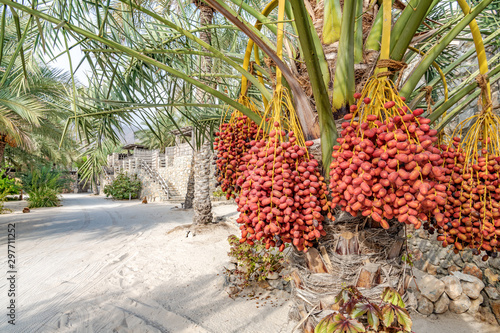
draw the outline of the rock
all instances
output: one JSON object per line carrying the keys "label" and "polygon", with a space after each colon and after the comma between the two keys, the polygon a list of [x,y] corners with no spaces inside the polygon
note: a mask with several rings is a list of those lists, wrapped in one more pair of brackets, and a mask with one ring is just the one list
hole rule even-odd
{"label": "rock", "polygon": [[447,295],[450,299],[455,299],[461,295],[463,291],[462,288],[461,284],[459,279],[453,276],[446,276],[441,279],[445,286],[445,291]]}
{"label": "rock", "polygon": [[452,259],[455,264],[456,265],[460,267],[463,267],[464,263],[460,255],[458,254],[453,254],[452,257]]}
{"label": "rock", "polygon": [[22,212],[25,213],[29,213],[30,211],[31,210],[27,207],[24,207]]}
{"label": "rock", "polygon": [[423,258],[420,260],[415,260],[414,263],[414,267],[420,270],[425,272],[429,264],[429,261]]}
{"label": "rock", "polygon": [[238,287],[234,286],[230,286],[226,288],[226,291],[230,296],[238,294],[240,290]]}
{"label": "rock", "polygon": [[459,314],[466,312],[470,307],[471,306],[471,302],[469,298],[464,294],[463,294],[458,297],[450,302],[449,307],[450,311]]}
{"label": "rock", "polygon": [[473,315],[478,312],[479,308],[483,301],[483,297],[480,295],[477,299],[471,300],[471,304],[467,312]]}
{"label": "rock", "polygon": [[483,298],[483,302],[482,306],[490,307],[489,297],[486,293],[484,289],[483,290],[482,292],[481,290],[481,295]]}
{"label": "rock", "polygon": [[426,270],[428,274],[433,275],[437,275],[437,272],[438,266],[436,266],[432,264],[428,264]]}
{"label": "rock", "polygon": [[495,274],[490,268],[486,268],[483,273],[485,279],[487,283],[487,284],[494,285],[499,281],[499,274]]}
{"label": "rock", "polygon": [[419,283],[419,287],[422,294],[424,296],[433,302],[437,301],[443,293],[445,289],[445,284],[432,275],[425,275]]}
{"label": "rock", "polygon": [[488,261],[488,265],[489,263],[490,267],[492,267],[498,270],[500,270],[500,257],[496,257],[498,258],[490,258]]}
{"label": "rock", "polygon": [[483,274],[481,270],[475,264],[471,263],[466,263],[468,264],[465,264],[462,270],[463,273],[466,274],[472,275],[476,277],[481,280],[483,279]]}
{"label": "rock", "polygon": [[227,275],[223,275],[219,277],[218,276],[217,283],[219,288],[222,289],[223,289],[230,285],[229,278]]}
{"label": "rock", "polygon": [[269,282],[265,280],[261,280],[263,281],[257,281],[258,288],[259,287],[263,289],[270,290],[274,288],[269,284]]}
{"label": "rock", "polygon": [[418,307],[418,301],[416,296],[415,293],[411,292],[412,291],[407,291],[407,294],[408,298],[406,302],[406,304],[407,308],[411,308],[414,309]]}
{"label": "rock", "polygon": [[473,261],[473,257],[474,257],[471,250],[467,250],[462,252],[461,253],[461,258],[464,263],[468,263]]}
{"label": "rock", "polygon": [[484,288],[484,284],[482,281],[478,280],[474,282],[471,282],[463,281],[462,284],[463,293],[469,297],[473,299],[474,299],[478,298],[481,292]]}
{"label": "rock", "polygon": [[227,262],[223,267],[228,270],[231,271],[232,271],[236,270],[237,266],[237,264],[231,262]]}
{"label": "rock", "polygon": [[440,247],[439,247],[435,249],[434,249],[429,253],[429,257],[428,259],[430,263],[437,266],[441,265],[441,264],[444,259],[448,254],[448,249]]}
{"label": "rock", "polygon": [[415,233],[417,237],[424,239],[429,239],[430,237],[429,233],[424,230],[420,229],[415,232]]}
{"label": "rock", "polygon": [[460,271],[460,267],[459,267],[455,265],[451,265],[447,270],[449,274],[453,274],[453,272],[455,272]]}
{"label": "rock", "polygon": [[434,310],[434,306],[433,304],[430,300],[425,297],[421,297],[418,303],[418,306],[417,311],[420,313],[424,315],[428,315],[432,314]]}
{"label": "rock", "polygon": [[480,280],[476,277],[471,275],[465,274],[462,273],[457,271],[458,272],[453,272],[453,276],[457,277],[459,280],[464,281],[471,282],[475,282],[478,280]]}
{"label": "rock", "polygon": [[292,291],[292,285],[290,281],[286,281],[288,282],[283,282],[284,290],[285,291],[289,293],[293,292]]}
{"label": "rock", "polygon": [[454,264],[453,257],[454,253],[453,252],[449,252],[451,253],[448,253],[443,256],[443,260],[440,265],[441,267],[446,269],[450,267],[450,266]]}
{"label": "rock", "polygon": [[488,267],[488,263],[484,261],[483,261],[481,256],[474,256],[473,259],[473,263],[482,271]]}
{"label": "rock", "polygon": [[500,300],[493,300],[495,301],[490,301],[491,309],[499,325],[500,323]]}
{"label": "rock", "polygon": [[436,314],[432,314],[428,316],[428,319],[433,320],[433,321],[438,319],[438,316]]}
{"label": "rock", "polygon": [[446,293],[443,293],[436,303],[434,303],[434,312],[438,314],[441,314],[446,312],[449,308],[450,300]]}
{"label": "rock", "polygon": [[417,243],[417,247],[420,251],[425,252],[429,250],[432,246],[432,243],[430,241],[422,239],[420,239]]}
{"label": "rock", "polygon": [[273,289],[283,290],[283,285],[281,280],[268,280],[268,282]]}
{"label": "rock", "polygon": [[480,307],[479,310],[479,314],[481,315],[481,319],[492,325],[498,326],[498,323],[494,315],[489,307]]}
{"label": "rock", "polygon": [[275,280],[279,279],[279,274],[276,272],[272,272],[268,274],[267,277],[268,280]]}
{"label": "rock", "polygon": [[448,275],[448,271],[447,270],[440,267],[438,267],[437,270],[437,275],[442,276]]}
{"label": "rock", "polygon": [[500,294],[497,288],[496,288],[492,286],[488,286],[484,288],[484,290],[488,296],[490,300],[499,300],[500,298]]}
{"label": "rock", "polygon": [[416,249],[415,249],[411,251],[410,250],[411,255],[412,255],[414,263],[416,261],[417,261],[421,260],[423,255],[423,254],[420,250]]}

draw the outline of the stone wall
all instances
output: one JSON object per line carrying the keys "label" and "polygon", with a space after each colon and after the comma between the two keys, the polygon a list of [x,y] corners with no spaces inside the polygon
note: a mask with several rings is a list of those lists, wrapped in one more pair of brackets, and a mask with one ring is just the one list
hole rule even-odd
{"label": "stone wall", "polygon": [[187,191],[187,187],[192,165],[192,150],[189,146],[189,151],[180,151],[183,155],[166,156],[166,166],[163,168],[158,168],[159,173],[166,181],[172,193],[170,195],[175,196],[185,197]]}
{"label": "stone wall", "polygon": [[[418,230],[412,233],[408,241],[409,253],[411,254],[414,267],[436,278],[425,277],[430,283],[423,281],[425,285],[433,286],[434,293],[440,293],[438,297],[420,294],[418,300],[418,306],[420,313],[428,315],[434,312],[440,314],[449,310],[456,313],[467,312],[491,324],[500,325],[500,258],[490,258],[486,261],[482,261],[482,256],[473,255],[471,248],[455,254],[451,247],[443,248],[440,242],[435,240],[435,236],[429,235],[425,230]],[[454,290],[442,297],[443,293],[437,287],[441,284],[437,280],[444,281],[447,286],[452,282],[457,285],[456,289],[460,289],[460,293]]]}
{"label": "stone wall", "polygon": [[[142,168],[137,156],[148,163],[152,169],[157,171],[161,175],[168,185],[170,192],[170,197],[179,201],[184,199],[187,193],[190,173],[192,168],[193,158],[193,149],[187,142],[173,147],[167,147],[164,153],[161,153],[157,150],[151,150],[135,149],[133,155],[129,156],[122,154],[115,153],[108,156],[108,163],[107,168],[109,176],[103,175],[100,180],[100,193],[103,194],[103,188],[113,180],[113,175],[120,172],[133,173],[137,173],[142,183],[141,198],[147,197],[148,201],[160,201],[166,199],[166,197],[160,186],[150,178],[148,173]],[[215,165],[210,163],[210,192],[211,194],[216,190]],[[211,198],[215,201],[222,200],[226,200],[225,197],[221,198]],[[213,152],[210,150],[210,161],[212,161]]]}
{"label": "stone wall", "polygon": [[66,177],[71,180],[70,181],[68,185],[68,188],[64,188],[62,192],[63,193],[78,193],[79,188],[78,183],[78,174],[75,172],[70,172],[64,177]]}

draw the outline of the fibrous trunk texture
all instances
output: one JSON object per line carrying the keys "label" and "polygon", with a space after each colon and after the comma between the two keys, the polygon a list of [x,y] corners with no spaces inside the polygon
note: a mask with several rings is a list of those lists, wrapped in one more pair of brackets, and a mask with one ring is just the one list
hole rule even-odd
{"label": "fibrous trunk texture", "polygon": [[99,192],[97,180],[97,176],[95,174],[92,179],[92,184],[93,194],[95,195],[99,195]]}
{"label": "fibrous trunk texture", "polygon": [[[200,11],[199,22],[200,27],[205,27],[212,24],[213,18],[213,9],[209,6],[201,2],[197,4]],[[209,56],[202,56],[201,61],[200,74],[209,74],[212,69],[212,58]],[[199,32],[199,38],[207,44],[211,45],[211,33],[210,29],[204,29]],[[203,103],[208,103],[207,99],[210,96],[202,90],[197,88],[196,95],[198,102]],[[204,83],[215,88],[216,86],[215,84],[209,81],[209,79],[205,79],[202,77],[200,81],[205,81]],[[203,51],[207,52],[208,51],[203,47]]]}
{"label": "fibrous trunk texture", "polygon": [[184,206],[185,209],[189,209],[193,207],[194,194],[195,182],[194,172],[195,170],[195,155],[193,152],[193,157],[191,167],[190,175],[188,181],[187,190],[185,199]]}
{"label": "fibrous trunk texture", "polygon": [[213,219],[211,202],[210,197],[210,171],[211,155],[209,143],[205,143],[200,149],[199,151],[195,152],[195,171],[194,176],[195,180],[194,193],[194,201],[193,203],[194,213],[193,224],[204,224],[211,223]]}
{"label": "fibrous trunk texture", "polygon": [[0,167],[2,167],[4,162],[4,154],[6,146],[6,142],[2,141],[0,141]]}

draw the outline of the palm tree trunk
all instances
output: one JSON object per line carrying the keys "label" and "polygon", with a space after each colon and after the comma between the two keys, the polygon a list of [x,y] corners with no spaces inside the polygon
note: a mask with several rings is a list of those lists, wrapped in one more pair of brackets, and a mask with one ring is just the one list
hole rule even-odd
{"label": "palm tree trunk", "polygon": [[[193,203],[194,213],[193,224],[202,224],[211,223],[213,218],[212,213],[212,208],[210,196],[210,169],[211,157],[209,143],[205,142],[199,150],[194,152],[195,156],[194,189],[194,196]],[[213,9],[201,1],[194,0],[200,11],[199,21],[200,27],[205,27],[213,23]],[[201,59],[201,64],[200,73],[210,73],[212,68],[212,58],[204,55]],[[211,45],[211,31],[208,29],[199,32],[200,39]],[[198,88],[196,96],[199,102],[206,103],[208,96]],[[215,85],[207,82],[206,84]]]}
{"label": "palm tree trunk", "polygon": [[[202,2],[198,2],[197,5],[200,12],[199,20],[199,24],[201,28],[205,27],[212,24],[214,11],[211,7]],[[201,56],[201,63],[200,72],[201,74],[210,73],[212,68],[212,58],[209,56]],[[199,38],[206,43],[211,45],[211,32],[208,28],[199,32]],[[196,97],[199,103],[206,103],[209,97],[202,89],[197,89],[196,93]],[[200,78],[200,81],[207,81],[203,83],[216,88],[216,84],[209,82],[205,78]],[[204,47],[202,51],[209,52]]]}
{"label": "palm tree trunk", "polygon": [[204,224],[211,223],[213,219],[211,202],[210,197],[210,171],[211,153],[209,143],[203,144],[199,151],[195,152],[195,170],[194,177],[195,181],[194,192],[194,201],[193,203],[194,213],[193,224]]}
{"label": "palm tree trunk", "polygon": [[194,174],[195,170],[195,153],[193,153],[193,155],[190,174],[188,181],[187,190],[185,199],[184,206],[185,209],[189,209],[193,207],[194,194],[195,184],[195,178]]}
{"label": "palm tree trunk", "polygon": [[97,181],[97,177],[95,174],[92,178],[92,184],[93,194],[95,195],[99,195],[99,193]]}
{"label": "palm tree trunk", "polygon": [[4,155],[6,146],[6,142],[2,141],[0,141],[0,167],[3,167],[4,161]]}

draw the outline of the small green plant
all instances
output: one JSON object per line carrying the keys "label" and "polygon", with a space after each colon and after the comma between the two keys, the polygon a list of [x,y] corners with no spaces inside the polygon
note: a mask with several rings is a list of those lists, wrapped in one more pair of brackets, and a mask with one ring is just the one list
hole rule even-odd
{"label": "small green plant", "polygon": [[226,192],[222,191],[223,190],[219,187],[213,192],[213,196],[216,198],[220,198],[226,196]]}
{"label": "small green plant", "polygon": [[413,259],[413,255],[410,253],[406,253],[402,255],[402,261],[406,263],[411,267],[415,266],[414,265]]}
{"label": "small green plant", "polygon": [[0,170],[0,214],[5,210],[4,207],[4,201],[8,200],[7,196],[12,194],[16,194],[20,191],[20,186],[17,184],[15,179],[11,178],[6,174],[6,170]]}
{"label": "small green plant", "polygon": [[31,171],[28,172],[21,175],[21,181],[23,190],[28,193],[32,191],[32,189],[36,189],[42,186],[45,186],[56,191],[60,193],[63,188],[67,186],[67,185],[70,180],[66,177],[63,176],[62,172],[48,168],[50,167],[36,167]]}
{"label": "small green plant", "polygon": [[282,270],[284,261],[284,254],[274,249],[266,249],[266,244],[259,241],[256,241],[254,245],[250,245],[245,242],[241,243],[239,237],[232,235],[227,238],[230,245],[230,250],[228,255],[236,259],[238,263],[238,268],[236,273],[239,277],[241,282],[241,286],[246,286],[251,281],[261,281],[266,279],[272,273],[278,273]]}
{"label": "small green plant", "polygon": [[28,195],[28,208],[51,207],[58,206],[60,201],[59,195],[63,187],[67,184],[67,180],[63,178],[61,172],[45,167],[34,169],[33,170],[21,176],[22,187]]}
{"label": "small green plant", "polygon": [[11,178],[6,174],[6,170],[0,170],[0,200],[6,196],[9,195],[16,194],[19,192],[20,188],[15,179]]}
{"label": "small green plant", "polygon": [[104,186],[104,192],[107,197],[111,196],[112,198],[120,200],[127,199],[134,199],[138,198],[141,187],[141,183],[137,176],[137,175],[130,176],[123,173],[119,173],[116,177],[111,184]]}
{"label": "small green plant", "polygon": [[43,184],[37,187],[33,188],[28,193],[29,197],[27,201],[28,201],[28,208],[51,207],[55,207],[59,205],[60,200],[59,195],[59,191],[48,186]]}
{"label": "small green plant", "polygon": [[320,321],[315,329],[314,333],[346,333],[369,332],[384,332],[388,333],[403,332],[411,332],[412,321],[401,297],[397,291],[387,286],[381,296],[381,300],[379,304],[374,304],[367,298],[361,294],[355,286],[349,286],[342,289],[335,299],[336,304],[338,304],[339,310],[327,316]]}

